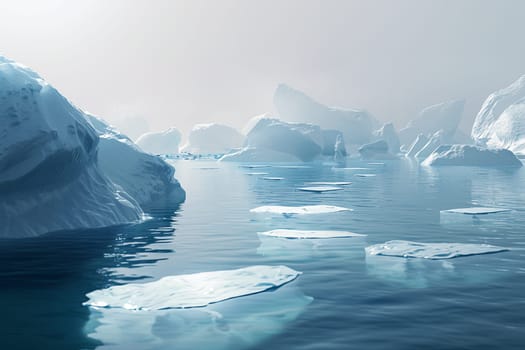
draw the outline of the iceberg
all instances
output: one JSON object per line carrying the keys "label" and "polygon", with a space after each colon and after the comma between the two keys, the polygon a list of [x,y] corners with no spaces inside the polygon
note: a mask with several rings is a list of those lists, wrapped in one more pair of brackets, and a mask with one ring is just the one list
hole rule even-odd
{"label": "iceberg", "polygon": [[342,207],[327,205],[320,205],[298,206],[273,206],[269,205],[267,206],[261,206],[250,210],[250,212],[255,213],[265,213],[274,214],[291,215],[314,214],[322,214],[339,212],[344,211],[353,211],[353,209]]}
{"label": "iceberg", "polygon": [[32,237],[56,231],[98,228],[135,222],[142,219],[143,213],[138,203],[128,194],[113,184],[97,161],[97,155],[100,151],[99,137],[91,124],[87,121],[85,113],[76,107],[31,69],[0,56],[0,223],[0,238],[13,238]]}
{"label": "iceberg", "polygon": [[177,204],[185,201],[185,192],[174,176],[175,169],[159,157],[142,151],[126,136],[121,134],[103,120],[87,113],[86,116],[100,136],[100,143],[98,155],[99,166],[109,178],[137,201],[142,207],[149,207],[159,202],[166,202],[170,204]]}
{"label": "iceberg", "polygon": [[366,235],[345,231],[318,230],[302,230],[280,229],[257,233],[260,235],[280,238],[293,239],[322,239],[339,238],[362,237],[366,236]]}
{"label": "iceberg", "polygon": [[242,162],[267,162],[271,163],[276,162],[291,162],[289,163],[302,162],[299,158],[291,154],[271,150],[267,149],[261,149],[253,147],[245,147],[238,151],[226,154],[219,159],[219,161]]}
{"label": "iceberg", "polygon": [[175,128],[170,128],[162,132],[152,132],[146,133],[142,135],[137,139],[136,143],[143,151],[154,154],[174,154],[178,153],[179,146],[181,139],[181,134],[179,130]]}
{"label": "iceberg", "polygon": [[331,156],[338,159],[344,159],[347,155],[346,147],[345,145],[343,133],[337,130],[325,130],[321,130],[323,141],[322,151],[322,155],[327,156]]}
{"label": "iceberg", "polygon": [[179,151],[194,154],[224,154],[229,152],[232,150],[242,148],[244,141],[244,136],[234,128],[225,125],[214,123],[207,124],[198,124],[193,127],[188,137],[188,142]]}
{"label": "iceberg", "polygon": [[396,159],[397,157],[389,151],[389,147],[388,143],[384,140],[380,140],[374,142],[363,145],[358,150],[360,154],[362,159]]}
{"label": "iceberg", "polygon": [[411,145],[406,155],[406,156],[411,157],[415,157],[418,152],[428,143],[429,139],[426,135],[422,134],[419,134]]}
{"label": "iceberg", "polygon": [[314,192],[318,193],[336,191],[343,190],[343,188],[342,187],[334,186],[311,186],[307,187],[303,187],[297,189],[300,191],[309,192]]}
{"label": "iceberg", "polygon": [[351,109],[343,109],[328,107],[321,104],[315,101],[301,92],[281,83],[277,88],[274,95],[274,104],[280,119],[289,122],[298,122],[309,123],[320,126],[321,128],[329,130],[338,130],[342,132],[344,141],[347,145],[361,145],[370,142],[372,138],[373,131],[379,127],[379,123],[365,110]]}
{"label": "iceberg", "polygon": [[478,145],[485,146],[491,148],[503,148],[508,149],[517,154],[525,154],[525,74],[509,86],[495,92],[488,96],[476,117],[474,123],[471,133],[471,137],[475,140]]}
{"label": "iceberg", "polygon": [[400,149],[400,141],[396,131],[392,123],[386,123],[379,129],[374,132],[374,137],[378,140],[382,140],[386,142],[388,146],[388,150],[393,154],[399,153]]}
{"label": "iceberg", "polygon": [[235,298],[259,293],[277,288],[296,279],[301,273],[285,266],[265,266],[261,265],[232,270],[205,272],[184,275],[168,276],[154,282],[113,286],[108,288],[91,292],[86,295],[89,300],[82,304],[93,307],[120,308],[134,310],[159,310],[177,308],[189,308],[202,307],[215,303]]}
{"label": "iceberg", "polygon": [[419,133],[428,136],[434,134],[440,130],[443,130],[443,136],[447,142],[453,142],[454,138],[461,120],[465,104],[465,100],[452,100],[427,107],[421,111],[416,119],[410,121],[404,128],[399,131],[399,135],[401,143],[406,145],[413,141]]}
{"label": "iceberg", "polygon": [[443,144],[444,140],[444,132],[441,130],[431,136],[427,143],[415,154],[415,158],[419,160],[423,160],[430,156],[437,148]]}
{"label": "iceberg", "polygon": [[504,149],[487,149],[475,146],[465,145],[444,145],[437,148],[422,164],[428,166],[467,166],[490,167],[522,167],[522,163],[511,151]]}
{"label": "iceberg", "polygon": [[450,259],[460,257],[495,253],[507,251],[510,249],[501,247],[484,244],[441,243],[423,243],[400,240],[394,240],[383,243],[370,246],[365,248],[367,255],[375,255],[408,258],[420,258],[436,260],[439,259]]}

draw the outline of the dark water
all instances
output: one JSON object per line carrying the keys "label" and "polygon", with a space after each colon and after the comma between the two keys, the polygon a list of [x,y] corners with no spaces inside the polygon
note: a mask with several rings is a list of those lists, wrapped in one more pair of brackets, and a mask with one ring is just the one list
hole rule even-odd
{"label": "dark water", "polygon": [[[31,240],[0,241],[1,349],[427,349],[525,349],[525,170],[501,170],[470,168],[423,169],[407,161],[393,162],[383,165],[349,164],[372,169],[356,171],[333,171],[331,167],[242,169],[236,165],[210,162],[180,161],[175,163],[178,177],[188,193],[188,200],[178,208],[156,208],[151,210],[151,219],[139,225],[102,230],[58,233]],[[201,309],[150,312],[108,309],[94,310],[82,306],[86,293],[115,284],[152,281],[168,275],[237,268],[253,265],[282,265],[304,272],[297,280],[275,291],[232,300]],[[512,248],[509,252],[438,261],[366,256],[363,247],[393,239],[434,242],[485,243]],[[346,230],[369,235],[364,238],[338,239],[321,242],[260,239],[256,233],[277,228]],[[283,205],[329,204],[354,208],[352,212],[289,218],[249,214],[249,208],[268,204]],[[510,213],[483,216],[478,220],[441,221],[439,210],[471,206],[495,206],[515,209]],[[343,191],[320,194],[295,191],[307,181],[354,181]],[[265,172],[285,179],[281,181],[267,181],[248,172]],[[357,173],[376,173],[377,177],[361,178],[353,175]]]}

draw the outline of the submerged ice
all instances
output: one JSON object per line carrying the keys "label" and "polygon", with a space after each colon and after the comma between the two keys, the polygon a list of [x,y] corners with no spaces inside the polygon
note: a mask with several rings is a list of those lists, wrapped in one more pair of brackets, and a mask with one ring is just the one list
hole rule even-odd
{"label": "submerged ice", "polygon": [[87,293],[88,301],[83,304],[94,307],[117,308],[140,310],[158,310],[174,308],[187,308],[200,307],[234,298],[258,293],[279,287],[292,281],[298,277],[301,273],[285,266],[253,266],[234,270],[206,272],[184,275],[168,276],[154,282],[138,284],[131,284],[116,286]]}
{"label": "submerged ice", "polygon": [[508,251],[510,249],[501,247],[484,244],[445,243],[424,243],[400,240],[393,240],[387,242],[366,247],[367,254],[371,255],[388,256],[408,258],[441,259],[449,259],[466,256],[486,254]]}

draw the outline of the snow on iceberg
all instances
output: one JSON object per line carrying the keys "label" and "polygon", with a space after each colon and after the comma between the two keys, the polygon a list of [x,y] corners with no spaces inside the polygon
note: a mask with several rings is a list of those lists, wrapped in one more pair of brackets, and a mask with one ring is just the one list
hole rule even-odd
{"label": "snow on iceberg", "polygon": [[345,231],[321,230],[302,230],[280,229],[257,233],[260,235],[280,238],[293,239],[322,239],[339,238],[362,237],[366,236],[366,235]]}
{"label": "snow on iceberg", "polygon": [[379,127],[379,123],[365,110],[349,109],[340,109],[325,106],[315,101],[301,92],[281,83],[277,88],[274,95],[274,103],[280,119],[290,122],[303,122],[319,125],[322,129],[338,130],[343,133],[345,143],[348,145],[361,145],[371,141],[373,131]]}
{"label": "snow on iceberg", "polygon": [[140,148],[146,152],[154,154],[174,154],[178,153],[179,146],[181,139],[181,134],[179,130],[175,128],[170,128],[166,130],[161,132],[152,132],[146,133],[142,135],[137,139],[136,143]]}
{"label": "snow on iceberg", "polygon": [[232,270],[205,272],[184,275],[168,276],[153,282],[121,285],[91,292],[87,294],[88,300],[84,304],[92,307],[119,308],[137,310],[158,310],[176,308],[187,308],[202,307],[215,303],[235,298],[259,293],[282,286],[296,279],[301,273],[285,266],[265,266],[261,265]]}
{"label": "snow on iceberg", "polygon": [[241,148],[244,142],[244,136],[234,128],[225,125],[214,123],[207,124],[198,124],[193,127],[188,137],[188,142],[182,147],[181,152],[184,152],[196,154],[224,154],[230,152],[231,150]]}
{"label": "snow on iceberg", "polygon": [[490,167],[521,167],[522,165],[521,161],[510,151],[505,149],[485,149],[480,147],[467,145],[442,145],[435,150],[422,164],[428,166],[467,166]]}
{"label": "snow on iceberg", "polygon": [[438,259],[450,259],[460,257],[495,253],[507,251],[510,249],[501,247],[484,244],[441,243],[423,243],[400,240],[393,240],[383,243],[370,246],[365,248],[367,254],[374,255],[398,257],[409,258],[420,258],[437,260]]}
{"label": "snow on iceberg", "polygon": [[344,211],[353,211],[353,209],[342,207],[327,205],[318,205],[296,206],[273,206],[269,205],[267,206],[261,206],[250,210],[250,212],[255,213],[265,213],[274,214],[291,215],[314,214],[322,214],[339,212]]}
{"label": "snow on iceberg", "polygon": [[172,204],[177,204],[185,201],[185,192],[174,176],[175,169],[159,157],[143,152],[126,136],[121,134],[101,119],[87,113],[88,119],[100,135],[100,142],[98,156],[99,166],[109,178],[137,201],[141,206],[148,207],[158,202],[166,202]]}
{"label": "snow on iceberg", "polygon": [[317,193],[328,192],[343,190],[343,188],[342,187],[334,186],[307,186],[309,187],[304,187],[298,188],[299,191],[308,192],[313,192]]}
{"label": "snow on iceberg", "polygon": [[427,107],[421,111],[416,119],[410,121],[404,128],[399,131],[399,135],[401,143],[406,145],[412,142],[416,138],[418,134],[423,134],[427,136],[434,134],[439,130],[443,130],[443,136],[447,142],[452,142],[458,128],[464,110],[465,100],[452,100]]}
{"label": "snow on iceberg", "polygon": [[141,219],[143,214],[137,202],[126,193],[118,189],[106,176],[97,162],[97,154],[100,149],[99,138],[83,112],[74,106],[54,88],[43,80],[38,74],[26,67],[0,56],[0,223],[0,238],[15,238],[36,236],[54,231],[96,228],[133,222]]}
{"label": "snow on iceberg", "polygon": [[509,86],[493,93],[486,99],[475,119],[471,134],[472,138],[480,145],[492,148],[505,148],[519,154],[525,154],[525,74]]}

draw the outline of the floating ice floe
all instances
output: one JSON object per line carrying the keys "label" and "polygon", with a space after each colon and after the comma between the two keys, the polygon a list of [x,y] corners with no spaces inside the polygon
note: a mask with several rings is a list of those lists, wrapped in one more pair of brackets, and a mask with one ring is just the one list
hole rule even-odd
{"label": "floating ice floe", "polygon": [[499,213],[506,212],[510,212],[511,210],[506,208],[502,208],[480,207],[471,207],[469,208],[462,208],[443,210],[439,213],[452,213],[456,214],[473,215],[483,215]]}
{"label": "floating ice floe", "polygon": [[283,238],[290,239],[322,239],[339,238],[362,237],[367,235],[344,231],[322,230],[302,230],[280,229],[268,231],[257,233],[260,235],[266,236]]}
{"label": "floating ice floe", "polygon": [[301,273],[284,266],[253,266],[234,270],[206,272],[184,275],[168,276],[154,282],[139,284],[127,284],[94,291],[87,294],[88,300],[84,305],[95,307],[133,309],[131,310],[157,310],[177,308],[187,308],[202,307],[215,303],[239,297],[258,293],[279,287],[296,279]]}
{"label": "floating ice floe", "polygon": [[248,172],[250,173],[246,173],[246,175],[253,176],[260,176],[267,175],[270,173],[262,172]]}
{"label": "floating ice floe", "polygon": [[292,169],[307,169],[311,168],[311,166],[299,165],[280,165],[276,166],[273,167],[277,168]]}
{"label": "floating ice floe", "polygon": [[309,192],[313,192],[318,193],[336,191],[343,190],[343,188],[342,187],[332,186],[313,186],[309,187],[302,187],[297,189],[300,191]]}
{"label": "floating ice floe", "polygon": [[352,184],[352,182],[345,181],[341,181],[327,182],[319,181],[321,182],[307,182],[306,184],[310,185],[321,186],[344,186]]}
{"label": "floating ice floe", "polygon": [[353,209],[343,207],[327,205],[320,205],[298,206],[273,206],[269,205],[267,206],[261,206],[250,210],[250,212],[255,213],[263,213],[276,214],[291,215],[298,214],[296,215],[307,214],[322,214],[339,212],[344,211],[353,211]]}
{"label": "floating ice floe", "polygon": [[354,174],[354,176],[359,177],[374,177],[377,175],[375,174]]}
{"label": "floating ice floe", "polygon": [[284,180],[284,178],[282,177],[264,177],[261,179],[266,180],[273,181],[277,181]]}
{"label": "floating ice floe", "polygon": [[371,168],[357,167],[333,167],[332,170],[335,171],[361,171],[372,170]]}
{"label": "floating ice floe", "polygon": [[368,255],[376,255],[408,258],[441,259],[450,259],[465,256],[487,254],[507,251],[510,249],[501,247],[484,244],[441,243],[423,243],[400,240],[393,240],[383,243],[370,246],[365,248]]}

